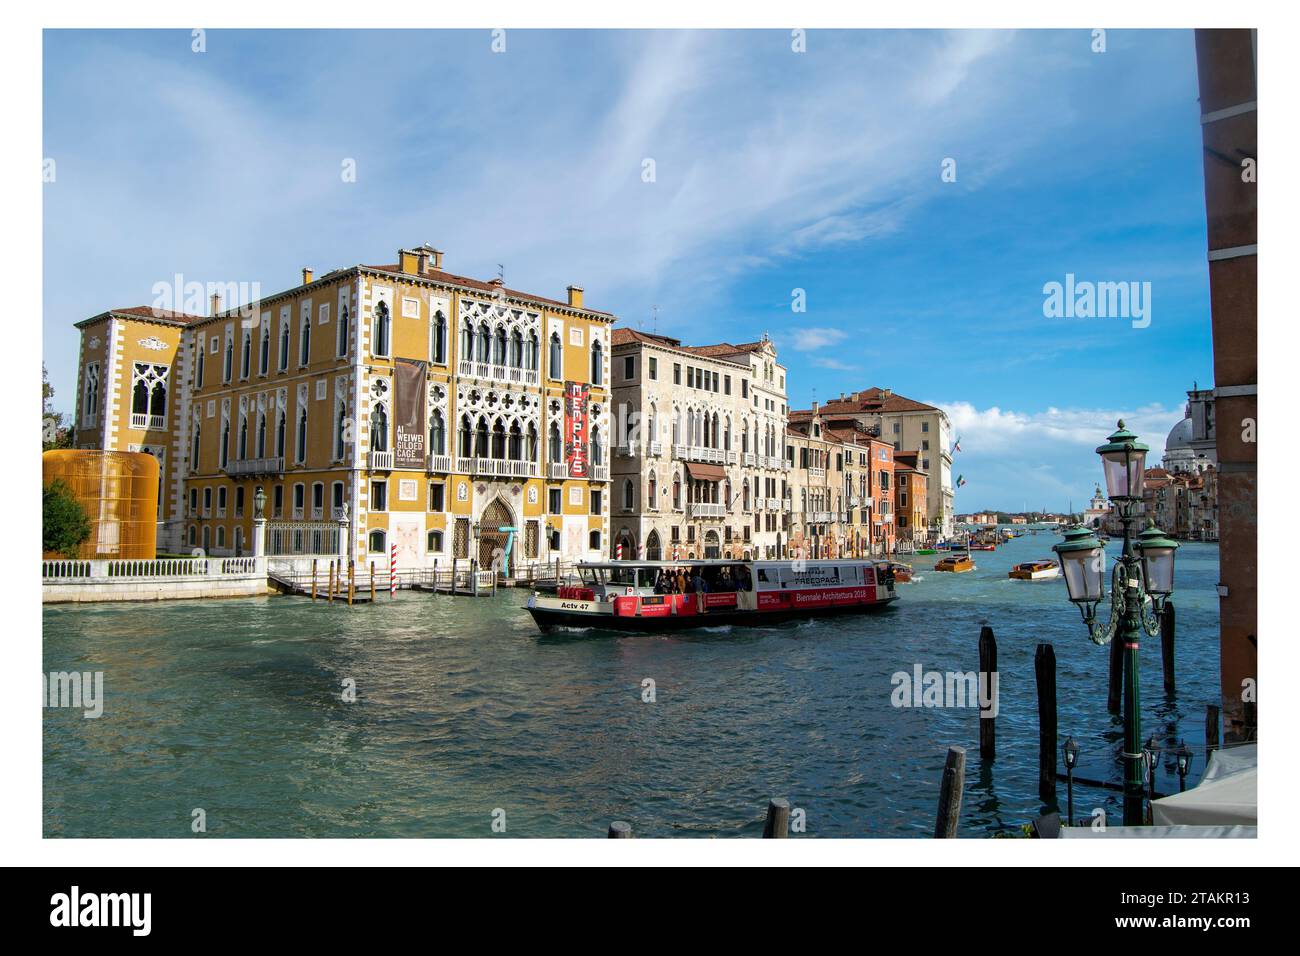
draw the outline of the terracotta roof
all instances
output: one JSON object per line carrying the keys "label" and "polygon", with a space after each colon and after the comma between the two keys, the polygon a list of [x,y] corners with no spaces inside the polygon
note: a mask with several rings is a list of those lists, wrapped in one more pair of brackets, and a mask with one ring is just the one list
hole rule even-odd
{"label": "terracotta roof", "polygon": [[[539,296],[531,293],[510,289],[498,284],[458,275],[439,270],[431,270],[424,274],[404,273],[399,264],[387,264],[383,265],[363,265],[359,268],[398,275],[409,275],[434,281],[463,286],[491,294],[499,290],[504,294],[522,299],[568,308],[576,308],[563,301]],[[584,307],[576,310],[613,317],[611,314]]]}
{"label": "terracotta roof", "polygon": [[80,327],[111,316],[118,315],[144,319],[168,324],[185,325],[200,321],[209,317],[154,308],[150,306],[136,306],[109,310],[76,323],[74,327]]}
{"label": "terracotta roof", "polygon": [[637,343],[653,344],[668,348],[681,349],[680,340],[665,336],[645,333],[630,328],[621,327],[613,329],[612,342],[614,346]]}
{"label": "terracotta roof", "polygon": [[[860,413],[922,411],[939,411],[935,406],[920,402],[892,393],[886,394],[885,390],[874,387],[847,395],[843,400],[837,399],[826,402],[818,407],[819,414],[823,417],[838,415],[851,415]],[[811,417],[811,409],[791,410],[788,417]]]}

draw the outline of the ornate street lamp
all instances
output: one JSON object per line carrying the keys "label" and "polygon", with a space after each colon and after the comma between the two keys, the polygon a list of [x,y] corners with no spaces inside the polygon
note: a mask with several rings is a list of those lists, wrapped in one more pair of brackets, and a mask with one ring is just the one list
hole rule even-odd
{"label": "ornate street lamp", "polygon": [[1097,621],[1096,609],[1104,598],[1105,556],[1099,541],[1085,528],[1067,530],[1064,541],[1054,546],[1066,581],[1069,599],[1078,606],[1093,643],[1103,645],[1118,637],[1124,644],[1124,825],[1140,825],[1143,821],[1143,755],[1138,678],[1140,637],[1144,631],[1150,636],[1159,635],[1162,606],[1173,590],[1174,553],[1178,545],[1150,526],[1135,544],[1134,530],[1141,501],[1147,447],[1119,421],[1117,431],[1096,451],[1102,459],[1108,495],[1123,528],[1123,549],[1111,572],[1111,614],[1105,625]]}
{"label": "ornate street lamp", "polygon": [[1179,786],[1180,792],[1184,792],[1186,777],[1189,771],[1193,754],[1184,740],[1179,748],[1175,751],[1175,755],[1179,780]]}
{"label": "ornate street lamp", "polygon": [[1073,795],[1073,772],[1076,766],[1080,749],[1074,738],[1069,736],[1062,747],[1067,775],[1067,825],[1074,826]]}

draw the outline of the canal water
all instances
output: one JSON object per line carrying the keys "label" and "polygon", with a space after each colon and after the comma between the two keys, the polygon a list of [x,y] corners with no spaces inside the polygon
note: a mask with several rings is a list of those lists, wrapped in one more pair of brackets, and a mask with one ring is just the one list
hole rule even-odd
{"label": "canal water", "polygon": [[[61,707],[44,710],[44,835],[51,837],[190,837],[194,811],[202,809],[208,837],[492,837],[503,823],[507,837],[601,837],[613,819],[629,820],[638,836],[759,837],[768,797],[784,796],[805,813],[807,837],[922,837],[931,835],[946,746],[966,745],[968,762],[961,822],[964,837],[1012,833],[1046,809],[1037,796],[1037,726],[1033,660],[1038,642],[1053,644],[1058,665],[1059,730],[1081,744],[1081,773],[1118,781],[1119,720],[1106,712],[1107,649],[1091,644],[1061,581],[1013,582],[1005,576],[1012,563],[1049,556],[1057,537],[1044,532],[974,556],[979,569],[962,576],[933,572],[930,555],[910,559],[921,572],[887,613],[755,629],[710,629],[671,636],[539,635],[522,606],[526,592],[507,590],[479,599],[409,594],[352,609],[292,597],[45,608],[44,669],[103,672],[105,709],[98,720]],[[1185,741],[1195,750],[1194,777],[1204,768],[1204,706],[1218,698],[1217,545],[1193,543],[1179,549],[1177,570],[1177,694],[1163,693],[1158,638],[1142,645],[1143,734]],[[980,625],[993,626],[999,646],[1000,692],[996,760],[980,761],[976,708],[893,706],[895,673],[976,671]],[[1075,792],[1076,817],[1101,807],[1116,821],[1120,806],[1110,792],[1080,787]],[[1178,789],[1171,759],[1158,772],[1157,790]]]}

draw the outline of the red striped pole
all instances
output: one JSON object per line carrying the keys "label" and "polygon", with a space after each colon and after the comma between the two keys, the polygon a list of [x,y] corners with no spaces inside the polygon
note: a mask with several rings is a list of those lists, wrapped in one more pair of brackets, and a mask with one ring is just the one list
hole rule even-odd
{"label": "red striped pole", "polygon": [[397,586],[397,546],[395,543],[390,546],[390,597],[395,597]]}
{"label": "red striped pole", "polygon": [[623,546],[622,542],[620,541],[616,544],[615,557],[616,560],[622,560]]}

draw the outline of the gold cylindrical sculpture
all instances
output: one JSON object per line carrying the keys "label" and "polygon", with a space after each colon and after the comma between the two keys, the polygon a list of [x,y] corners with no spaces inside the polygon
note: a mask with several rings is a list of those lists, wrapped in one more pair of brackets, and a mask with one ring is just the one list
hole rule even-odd
{"label": "gold cylindrical sculpture", "polygon": [[64,482],[84,508],[91,525],[91,535],[81,546],[78,557],[82,559],[154,559],[156,555],[160,466],[156,458],[148,453],[69,449],[43,452],[42,460],[44,485],[58,479]]}

